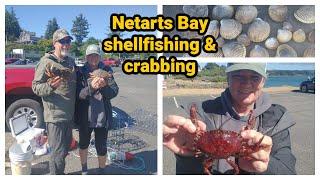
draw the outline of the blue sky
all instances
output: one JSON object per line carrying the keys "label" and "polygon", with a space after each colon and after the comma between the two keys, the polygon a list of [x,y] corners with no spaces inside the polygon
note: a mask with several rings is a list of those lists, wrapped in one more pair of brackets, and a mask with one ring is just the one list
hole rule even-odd
{"label": "blue sky", "polygon": [[[64,28],[70,32],[73,22],[72,22],[81,12],[87,20],[90,25],[88,37],[93,37],[102,40],[106,38],[107,29],[110,25],[110,15],[113,13],[125,13],[127,17],[131,17],[136,14],[143,16],[151,17],[157,15],[157,6],[140,5],[134,6],[100,5],[80,5],[82,6],[74,5],[23,5],[11,6],[7,5],[5,8],[10,11],[12,6],[14,9],[20,25],[22,28],[28,31],[35,32],[37,37],[43,36],[46,30],[47,25],[49,20],[56,18],[59,26],[62,28]],[[124,32],[125,34],[124,38],[130,37],[133,34],[152,34],[156,35],[156,32]]]}
{"label": "blue sky", "polygon": [[[267,70],[315,70],[315,64],[313,63],[267,63]],[[201,67],[203,67],[207,64],[205,63],[199,63]],[[227,63],[216,63],[219,65],[227,65]]]}

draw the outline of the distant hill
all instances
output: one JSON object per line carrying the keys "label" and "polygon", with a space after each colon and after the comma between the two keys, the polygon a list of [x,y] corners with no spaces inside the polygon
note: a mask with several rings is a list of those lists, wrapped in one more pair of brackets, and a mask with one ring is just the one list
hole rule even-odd
{"label": "distant hill", "polygon": [[[191,79],[186,77],[183,75],[173,75],[173,78],[177,79],[190,80],[198,80],[208,82],[225,82],[227,81],[225,72],[226,68],[227,67],[223,65],[219,65],[215,63],[207,63],[198,73],[196,77]],[[267,70],[268,76],[307,76],[314,77],[315,75],[315,70]]]}
{"label": "distant hill", "polygon": [[270,76],[295,76],[299,75],[304,76],[315,76],[315,71],[313,70],[269,70],[267,72],[269,77]]}

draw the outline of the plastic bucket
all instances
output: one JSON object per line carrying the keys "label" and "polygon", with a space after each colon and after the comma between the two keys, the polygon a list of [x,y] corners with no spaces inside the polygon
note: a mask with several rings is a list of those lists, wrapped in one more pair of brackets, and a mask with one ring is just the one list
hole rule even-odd
{"label": "plastic bucket", "polygon": [[31,165],[33,157],[33,154],[32,149],[29,142],[24,142],[26,143],[19,144],[15,144],[9,148],[9,156],[11,164],[12,175],[30,175],[31,173],[31,169],[32,165]]}

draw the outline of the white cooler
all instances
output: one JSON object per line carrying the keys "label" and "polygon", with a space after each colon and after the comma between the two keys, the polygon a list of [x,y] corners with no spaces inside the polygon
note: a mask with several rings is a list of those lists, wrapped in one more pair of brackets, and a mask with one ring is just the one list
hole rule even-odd
{"label": "white cooler", "polygon": [[11,128],[12,136],[16,139],[18,144],[22,144],[21,143],[30,141],[30,144],[33,151],[34,153],[36,150],[37,144],[36,139],[44,133],[44,129],[36,128],[32,128],[28,126],[28,122],[29,116],[27,113],[22,113],[24,114],[20,114],[10,119],[9,123]]}

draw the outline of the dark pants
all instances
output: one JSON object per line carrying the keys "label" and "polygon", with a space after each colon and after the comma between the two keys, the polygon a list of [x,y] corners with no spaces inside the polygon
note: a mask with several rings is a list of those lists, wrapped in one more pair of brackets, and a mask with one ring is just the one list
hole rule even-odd
{"label": "dark pants", "polygon": [[65,164],[65,159],[68,154],[72,140],[72,127],[70,122],[58,122],[54,123],[47,123],[48,137],[48,141],[50,148],[51,146],[51,151],[50,153],[51,155],[49,163],[50,174],[53,175],[59,175],[64,174]]}
{"label": "dark pants", "polygon": [[108,132],[106,129],[107,128],[89,128],[87,124],[86,123],[82,123],[81,125],[80,123],[79,134],[79,145],[80,149],[87,149],[90,143],[91,135],[91,134],[94,129],[95,135],[95,145],[97,153],[99,156],[103,156],[106,155],[107,151],[107,146],[106,144]]}

